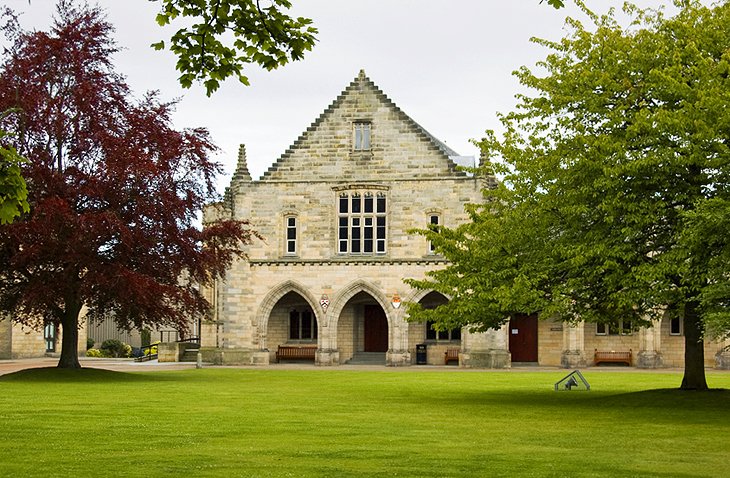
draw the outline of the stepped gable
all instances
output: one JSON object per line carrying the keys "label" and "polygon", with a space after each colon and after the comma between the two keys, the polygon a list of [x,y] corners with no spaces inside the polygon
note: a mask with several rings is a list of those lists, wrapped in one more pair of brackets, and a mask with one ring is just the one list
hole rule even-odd
{"label": "stepped gable", "polygon": [[353,92],[366,88],[370,88],[380,102],[396,113],[399,119],[408,125],[409,129],[424,141],[429,143],[430,149],[437,151],[441,154],[451,174],[462,177],[467,176],[465,172],[457,170],[457,165],[450,157],[460,155],[434,136],[400,109],[393,101],[389,99],[377,85],[366,75],[364,70],[360,70],[358,75],[336,98],[319,116],[290,146],[262,176],[261,181],[271,179],[273,174],[280,170],[291,156],[302,146],[317,129],[325,121],[340,107],[345,99]]}

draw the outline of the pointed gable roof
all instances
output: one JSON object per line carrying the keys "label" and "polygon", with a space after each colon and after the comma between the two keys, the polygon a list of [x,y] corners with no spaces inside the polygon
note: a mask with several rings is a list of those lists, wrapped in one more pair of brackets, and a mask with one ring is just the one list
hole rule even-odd
{"label": "pointed gable roof", "polygon": [[[262,176],[261,181],[297,179],[298,174],[291,174],[302,167],[314,173],[310,165],[300,164],[298,156],[316,157],[315,166],[322,164],[322,155],[312,151],[324,140],[317,137],[328,123],[340,121],[339,129],[327,132],[330,143],[324,147],[330,154],[339,155],[340,159],[351,152],[349,129],[345,128],[345,117],[349,118],[348,125],[364,116],[375,124],[385,115],[391,124],[389,126],[396,129],[402,135],[410,136],[409,146],[419,148],[419,152],[413,151],[411,159],[422,164],[409,165],[410,170],[424,166],[420,160],[423,156],[431,156],[431,162],[442,163],[435,169],[440,169],[439,173],[431,171],[430,175],[465,176],[464,172],[456,170],[456,165],[449,157],[460,156],[407,115],[375,85],[362,69],[358,75],[296,140]],[[328,174],[317,176],[318,179],[328,179]],[[376,144],[378,140],[374,138],[373,153],[377,150]],[[349,169],[347,164],[339,164],[345,169]],[[424,176],[424,172],[415,175]],[[373,135],[379,134],[376,129]],[[381,130],[382,138],[385,132]],[[431,170],[436,165],[431,164]]]}

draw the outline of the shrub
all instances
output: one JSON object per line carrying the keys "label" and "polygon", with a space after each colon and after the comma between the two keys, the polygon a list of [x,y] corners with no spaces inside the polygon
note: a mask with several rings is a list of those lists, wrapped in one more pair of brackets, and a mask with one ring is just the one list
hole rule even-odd
{"label": "shrub", "polygon": [[86,349],[88,350],[93,348],[95,344],[95,342],[91,337],[87,337]]}
{"label": "shrub", "polygon": [[100,348],[106,356],[117,358],[122,357],[129,357],[131,354],[131,346],[120,341],[115,339],[106,339],[102,344]]}
{"label": "shrub", "polygon": [[86,356],[89,357],[94,357],[99,358],[104,357],[104,355],[101,350],[92,348],[91,348],[86,351]]}
{"label": "shrub", "polygon": [[158,346],[160,343],[160,341],[153,342],[155,343],[150,344],[150,347],[144,349],[145,353],[145,355],[153,355],[158,353]]}

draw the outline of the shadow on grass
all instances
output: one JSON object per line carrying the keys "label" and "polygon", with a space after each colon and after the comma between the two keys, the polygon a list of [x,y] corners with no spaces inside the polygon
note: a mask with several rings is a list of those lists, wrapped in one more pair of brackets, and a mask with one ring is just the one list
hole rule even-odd
{"label": "shadow on grass", "polygon": [[656,389],[634,392],[614,394],[602,397],[598,400],[604,405],[624,406],[628,403],[634,408],[680,408],[687,409],[692,408],[701,409],[730,410],[730,390],[721,388],[711,389],[705,391],[683,390],[676,388],[669,389]]}
{"label": "shadow on grass", "polygon": [[42,367],[40,368],[31,368],[7,374],[0,376],[0,382],[20,382],[91,383],[114,382],[137,382],[170,380],[172,378],[161,377],[161,374],[141,373],[131,373],[92,368],[68,369],[64,369],[53,367]]}
{"label": "shadow on grass", "polygon": [[464,405],[478,403],[496,407],[508,405],[520,408],[528,408],[532,406],[553,408],[557,411],[567,409],[587,411],[598,409],[634,410],[635,411],[651,409],[718,412],[730,413],[730,389],[713,389],[706,391],[692,391],[676,389],[652,389],[634,392],[618,393],[588,391],[562,392],[548,391],[535,392],[525,391],[465,393],[460,397],[451,397],[444,400],[460,402]]}

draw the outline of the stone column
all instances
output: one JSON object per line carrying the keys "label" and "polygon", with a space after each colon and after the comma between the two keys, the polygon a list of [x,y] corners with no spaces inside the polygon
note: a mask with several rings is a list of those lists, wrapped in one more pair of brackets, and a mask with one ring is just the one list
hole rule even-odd
{"label": "stone column", "polygon": [[410,354],[408,350],[408,328],[409,324],[403,319],[403,312],[399,309],[395,309],[388,314],[389,320],[389,346],[386,355],[386,366],[407,366],[411,365]]}
{"label": "stone column", "polygon": [[730,337],[720,342],[721,347],[715,356],[716,366],[717,369],[730,370]]}
{"label": "stone column", "polygon": [[318,348],[315,357],[315,364],[321,366],[330,366],[339,365],[340,361],[339,356],[339,351],[337,348],[337,331],[336,320],[332,319],[331,315],[325,307],[319,310],[318,319],[318,324],[322,324],[318,328],[319,339],[318,340]]}
{"label": "stone column", "polygon": [[661,354],[661,319],[653,320],[651,326],[647,327],[642,327],[639,331],[639,335],[640,349],[636,358],[635,365],[639,368],[660,368],[663,364]]}
{"label": "stone column", "polygon": [[575,324],[565,322],[563,326],[563,348],[561,356],[561,366],[564,368],[574,368],[585,367],[587,364],[585,356],[584,335],[584,322],[582,321]]}
{"label": "stone column", "polygon": [[511,355],[509,351],[508,331],[509,325],[505,324],[497,330],[491,329],[486,332],[475,333],[471,333],[465,330],[463,335],[462,344],[462,350],[460,366],[468,368],[511,368]]}

